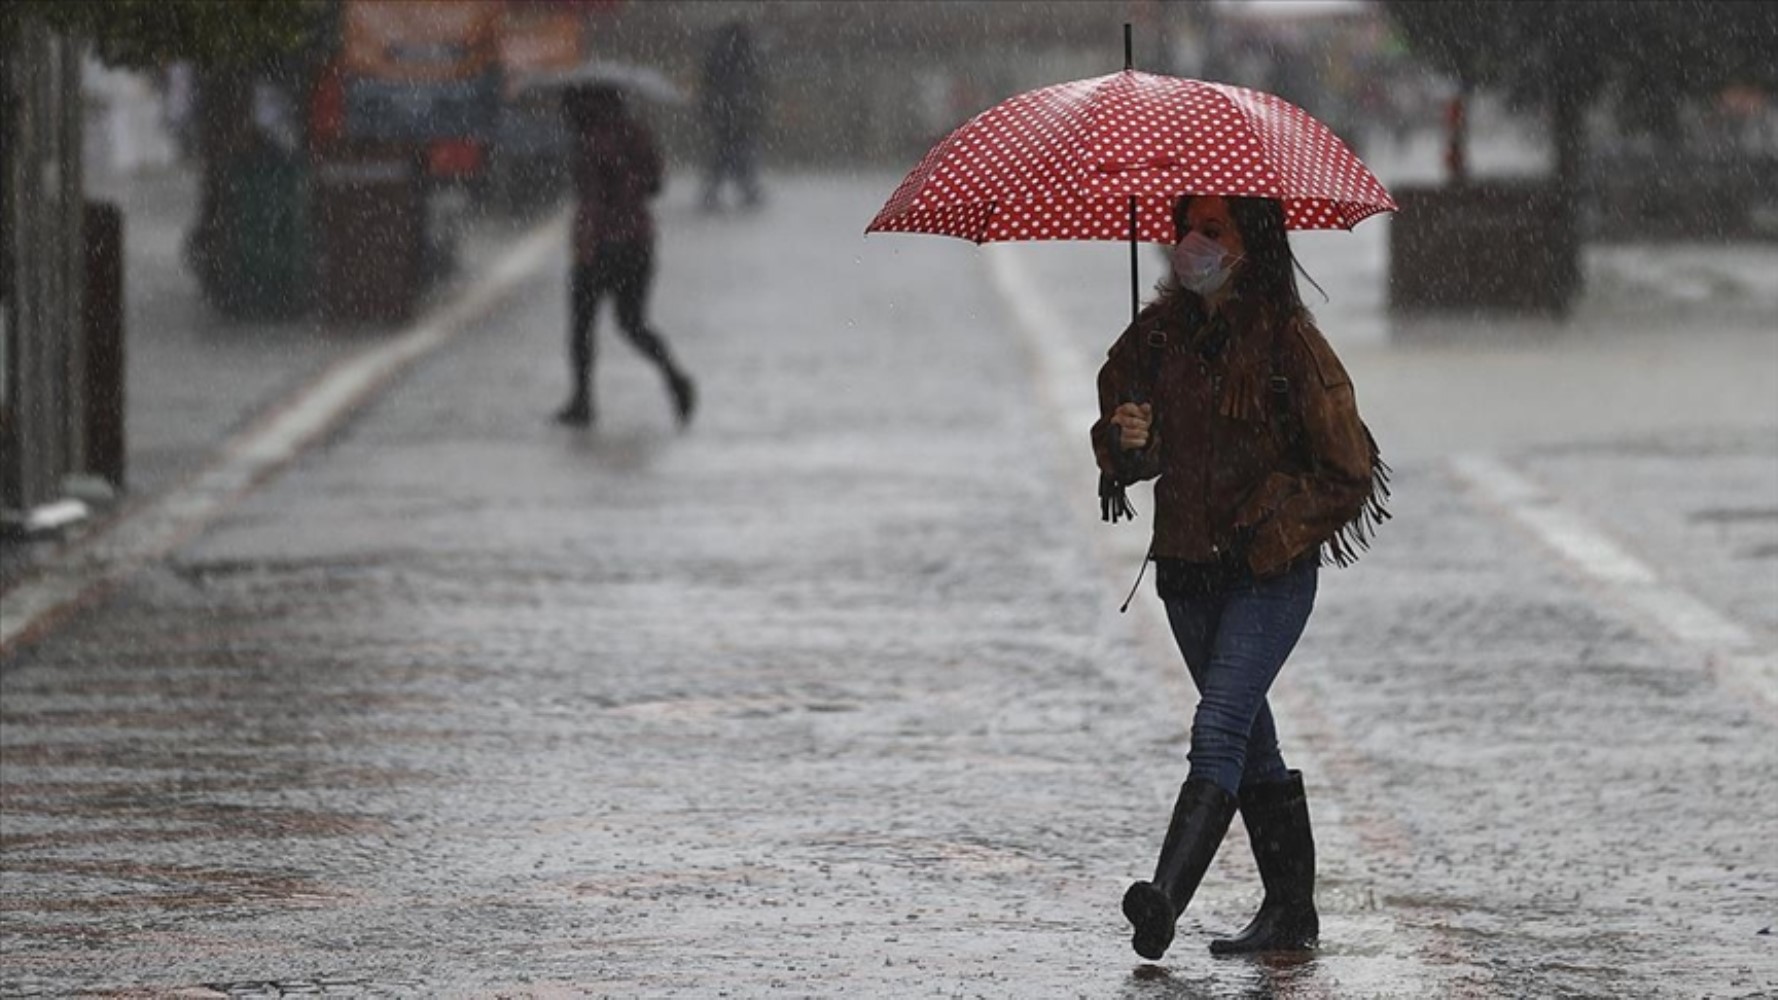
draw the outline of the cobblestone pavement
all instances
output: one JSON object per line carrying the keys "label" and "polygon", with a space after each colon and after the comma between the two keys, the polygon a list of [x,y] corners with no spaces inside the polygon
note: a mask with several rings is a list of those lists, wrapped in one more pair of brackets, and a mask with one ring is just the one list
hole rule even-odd
{"label": "cobblestone pavement", "polygon": [[[546,422],[562,391],[563,273],[549,267],[198,534],[6,660],[0,673],[0,987],[7,995],[918,996],[1050,997],[1755,997],[1778,992],[1774,707],[1760,688],[1725,683],[1704,651],[1661,631],[1480,496],[1447,459],[1458,450],[1499,456],[1772,649],[1771,508],[1778,486],[1775,403],[1723,404],[1709,388],[1769,381],[1770,317],[1718,324],[1660,412],[1603,412],[1572,399],[1569,431],[1515,432],[1528,409],[1563,419],[1561,392],[1486,393],[1487,378],[1564,366],[1606,387],[1649,376],[1602,341],[1416,344],[1372,330],[1340,335],[1373,427],[1397,457],[1397,517],[1359,568],[1325,576],[1319,610],[1277,693],[1286,754],[1307,773],[1321,851],[1325,947],[1297,963],[1209,959],[1204,936],[1240,925],[1260,896],[1237,824],[1164,964],[1136,960],[1115,903],[1129,878],[1146,876],[1183,766],[1190,693],[1147,597],[1123,617],[1115,611],[1141,554],[1141,530],[1100,526],[1087,508],[1092,477],[1053,353],[1017,320],[981,250],[947,241],[857,236],[894,177],[783,177],[764,214],[703,217],[685,187],[668,191],[656,318],[704,390],[698,423],[676,433],[659,379],[605,326],[597,429],[574,433]],[[1109,339],[1082,256],[1011,249],[1086,365]]]}

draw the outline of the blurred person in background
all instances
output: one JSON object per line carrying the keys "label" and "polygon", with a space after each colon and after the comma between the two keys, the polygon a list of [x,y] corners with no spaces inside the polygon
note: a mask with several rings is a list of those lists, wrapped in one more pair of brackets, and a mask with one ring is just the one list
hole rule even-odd
{"label": "blurred person in background", "polygon": [[570,426],[588,426],[594,422],[593,373],[596,316],[601,301],[609,294],[614,300],[618,325],[630,341],[662,371],[681,428],[690,422],[695,406],[695,384],[674,360],[664,339],[647,323],[647,301],[653,279],[654,224],[648,202],[661,191],[663,168],[653,137],[646,126],[629,114],[622,91],[613,87],[581,87],[564,94],[564,111],[572,136],[572,174],[577,203],[574,222],[569,345],[572,394],[555,419]]}
{"label": "blurred person in background", "polygon": [[720,208],[722,186],[730,180],[735,184],[746,207],[756,207],[763,201],[756,173],[756,137],[764,115],[764,99],[760,65],[750,30],[744,22],[732,21],[719,28],[706,54],[703,70],[701,104],[708,135],[708,160],[703,200],[704,209],[712,212]]}
{"label": "blurred person in background", "polygon": [[1114,345],[1098,377],[1101,416],[1090,433],[1100,471],[1118,485],[1156,478],[1150,559],[1156,564],[1156,588],[1200,699],[1191,724],[1188,774],[1178,794],[1152,880],[1131,885],[1122,901],[1138,954],[1159,960],[1238,809],[1243,817],[1266,893],[1259,912],[1241,934],[1212,942],[1212,953],[1296,951],[1313,947],[1320,929],[1314,899],[1315,856],[1302,776],[1283,760],[1266,694],[1303,631],[1313,606],[1322,563],[1347,564],[1368,544],[1368,530],[1386,517],[1387,469],[1358,413],[1352,382],[1300,300],[1282,204],[1272,199],[1184,196],[1176,201],[1172,276]]}

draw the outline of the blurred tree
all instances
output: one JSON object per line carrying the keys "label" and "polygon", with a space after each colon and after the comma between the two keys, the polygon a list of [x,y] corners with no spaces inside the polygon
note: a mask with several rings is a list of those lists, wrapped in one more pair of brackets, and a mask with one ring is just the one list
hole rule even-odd
{"label": "blurred tree", "polygon": [[[303,144],[304,110],[321,70],[337,42],[340,2],[333,0],[60,0],[56,2],[0,3],[0,56],[11,50],[24,24],[34,22],[61,36],[81,41],[97,59],[111,67],[154,73],[181,61],[195,68],[196,90],[191,124],[201,171],[198,207],[186,251],[207,297],[232,313],[236,294],[269,297],[270,281],[235,281],[217,276],[242,258],[228,235],[243,230],[242,208],[277,200],[296,212],[305,193],[301,181],[274,190],[266,186],[284,162],[295,163]],[[287,120],[274,123],[297,148],[273,151],[255,118],[262,114]],[[298,302],[293,292],[265,308],[288,311]],[[249,246],[269,243],[263,234],[252,234]]]}
{"label": "blurred tree", "polygon": [[[1778,4],[1756,0],[1546,0],[1537,4],[1515,0],[1383,1],[1383,9],[1412,53],[1455,77],[1461,94],[1481,86],[1504,94],[1512,106],[1547,108],[1555,162],[1551,190],[1498,185],[1467,191],[1460,185],[1439,191],[1410,192],[1423,219],[1420,243],[1409,238],[1416,223],[1403,216],[1391,249],[1395,279],[1441,287],[1456,306],[1475,307],[1498,302],[1502,287],[1537,288],[1542,301],[1562,315],[1581,286],[1582,206],[1598,195],[1597,177],[1587,179],[1586,116],[1590,108],[1610,100],[1620,125],[1677,139],[1681,108],[1693,100],[1715,98],[1731,87],[1748,84],[1765,94],[1778,88]],[[1675,195],[1703,198],[1678,214],[1688,231],[1727,231],[1742,224],[1733,199],[1694,175],[1655,178],[1667,186],[1643,188],[1601,210],[1603,216],[1633,218],[1638,232],[1652,211],[1674,214]],[[1488,218],[1511,207],[1537,220],[1536,225],[1512,230],[1508,245]],[[1530,272],[1495,273],[1489,269],[1507,260],[1535,260]],[[1436,244],[1447,248],[1446,254],[1416,254],[1402,247]],[[1457,177],[1463,161],[1460,132],[1449,155]]]}
{"label": "blurred tree", "polygon": [[1778,4],[1755,0],[1617,0],[1611,3],[1571,0],[1526,3],[1515,0],[1461,0],[1435,3],[1412,0],[1384,0],[1383,6],[1413,52],[1456,77],[1461,85],[1498,88],[1516,102],[1534,103],[1549,108],[1557,158],[1557,183],[1568,193],[1579,181],[1583,152],[1583,117],[1588,107],[1610,93],[1628,125],[1670,130],[1682,101],[1714,95],[1737,83],[1778,90]]}
{"label": "blurred tree", "polygon": [[316,43],[329,24],[333,0],[255,0],[249,4],[207,0],[64,0],[56,3],[8,3],[0,6],[0,37],[9,43],[22,18],[35,18],[58,33],[88,40],[98,58],[110,66],[142,70],[157,68],[179,60],[205,67],[257,68],[299,53]]}

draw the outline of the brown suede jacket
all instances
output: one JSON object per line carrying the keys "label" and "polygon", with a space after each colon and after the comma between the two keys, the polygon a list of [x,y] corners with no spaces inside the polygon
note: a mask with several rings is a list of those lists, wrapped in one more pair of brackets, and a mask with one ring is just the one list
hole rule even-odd
{"label": "brown suede jacket", "polygon": [[[1257,578],[1273,575],[1324,545],[1326,555],[1344,566],[1366,542],[1364,520],[1382,521],[1387,473],[1359,416],[1351,380],[1305,309],[1287,316],[1261,304],[1230,300],[1218,318],[1205,323],[1184,295],[1153,302],[1113,345],[1097,379],[1101,417],[1090,434],[1101,471],[1120,484],[1157,477],[1151,556],[1205,564],[1241,555]],[[1117,457],[1117,427],[1108,421],[1115,407],[1146,386],[1153,413],[1150,445],[1121,467]],[[1165,336],[1164,347],[1150,348],[1151,332]]]}

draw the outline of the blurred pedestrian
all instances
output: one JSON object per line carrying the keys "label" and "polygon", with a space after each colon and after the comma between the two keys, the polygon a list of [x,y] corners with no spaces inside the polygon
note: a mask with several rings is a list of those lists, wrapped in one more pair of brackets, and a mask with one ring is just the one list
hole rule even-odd
{"label": "blurred pedestrian", "polygon": [[618,325],[630,341],[662,371],[681,427],[690,422],[695,406],[695,384],[673,359],[665,341],[647,322],[647,299],[652,285],[655,236],[649,202],[662,187],[662,163],[649,129],[628,113],[623,93],[615,87],[581,87],[564,94],[564,111],[572,132],[573,154],[572,176],[578,204],[574,222],[569,345],[572,396],[555,416],[560,423],[587,426],[594,422],[593,371],[597,309],[606,295],[614,300]]}
{"label": "blurred pedestrian", "polygon": [[1115,486],[1154,478],[1154,528],[1149,556],[1172,631],[1200,697],[1191,725],[1188,774],[1179,791],[1152,880],[1133,884],[1122,900],[1138,954],[1160,959],[1238,809],[1243,816],[1266,893],[1259,912],[1242,933],[1210,943],[1212,953],[1303,950],[1316,944],[1319,926],[1314,900],[1314,846],[1301,773],[1285,766],[1266,695],[1308,621],[1322,563],[1347,564],[1368,544],[1369,530],[1386,518],[1387,469],[1358,413],[1352,382],[1300,300],[1282,205],[1271,199],[1185,196],[1176,201],[1172,276],[1114,345],[1097,379],[1102,416],[1090,434],[1099,467]]}
{"label": "blurred pedestrian", "polygon": [[706,211],[720,208],[722,186],[730,180],[735,184],[746,207],[756,207],[763,201],[756,172],[756,137],[764,115],[764,97],[760,64],[750,31],[745,22],[736,20],[719,28],[706,54],[703,70],[701,104],[708,134],[708,160],[703,202]]}

